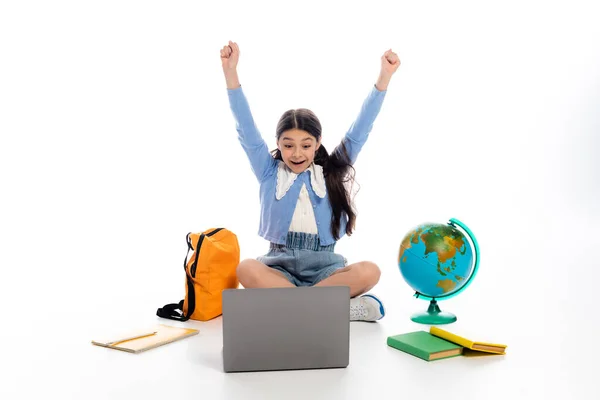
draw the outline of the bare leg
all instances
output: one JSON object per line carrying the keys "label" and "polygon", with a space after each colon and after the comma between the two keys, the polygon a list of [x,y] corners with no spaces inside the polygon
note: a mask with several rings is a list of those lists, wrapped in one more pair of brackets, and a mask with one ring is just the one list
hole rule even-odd
{"label": "bare leg", "polygon": [[335,272],[330,276],[314,286],[350,286],[350,296],[353,297],[360,295],[367,292],[375,286],[379,280],[381,271],[377,265],[368,261],[364,261],[349,265]]}
{"label": "bare leg", "polygon": [[244,288],[262,288],[285,287],[295,287],[282,273],[254,259],[245,259],[237,266],[237,277]]}

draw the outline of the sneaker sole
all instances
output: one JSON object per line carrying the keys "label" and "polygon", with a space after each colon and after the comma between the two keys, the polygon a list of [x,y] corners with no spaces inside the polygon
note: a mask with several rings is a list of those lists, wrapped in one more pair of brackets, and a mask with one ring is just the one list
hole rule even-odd
{"label": "sneaker sole", "polygon": [[382,316],[377,319],[378,320],[382,319],[385,315],[385,309],[382,302],[374,295],[366,294],[362,296],[364,297],[368,297],[372,298],[376,301],[378,302],[380,310],[381,315]]}

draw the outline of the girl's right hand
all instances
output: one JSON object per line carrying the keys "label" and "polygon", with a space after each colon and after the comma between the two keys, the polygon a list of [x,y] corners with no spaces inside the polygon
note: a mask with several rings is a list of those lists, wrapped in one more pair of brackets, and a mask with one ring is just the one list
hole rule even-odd
{"label": "girl's right hand", "polygon": [[236,42],[229,41],[229,44],[223,47],[220,52],[221,56],[222,65],[224,72],[232,71],[236,70],[237,65],[239,60],[240,51],[238,46]]}

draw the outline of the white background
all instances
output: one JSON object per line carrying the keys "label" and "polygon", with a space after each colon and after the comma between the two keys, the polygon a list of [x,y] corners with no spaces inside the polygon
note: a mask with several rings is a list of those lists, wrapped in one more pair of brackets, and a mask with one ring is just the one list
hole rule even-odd
{"label": "white background", "polygon": [[[0,397],[8,399],[47,396],[62,398],[151,398],[166,397],[241,398],[291,395],[301,398],[431,398],[436,394],[449,398],[540,398],[554,394],[562,398],[595,398],[599,325],[596,296],[599,281],[600,163],[597,154],[600,144],[600,26],[594,2],[472,1],[393,1],[298,2],[230,1],[204,6],[201,2],[113,1],[3,2],[0,8],[0,245],[3,363]],[[257,124],[271,149],[275,147],[275,124],[287,108],[311,108],[321,119],[324,145],[331,151],[348,130],[379,73],[381,55],[391,47],[403,63],[393,78],[370,137],[356,163],[358,221],[355,234],[340,241],[336,249],[351,261],[372,260],[382,268],[382,279],[375,291],[385,302],[389,314],[377,324],[352,323],[351,366],[343,370],[224,375],[220,370],[220,320],[185,324],[200,328],[200,336],[136,356],[92,346],[90,341],[108,330],[125,330],[159,322],[155,308],[183,298],[185,234],[223,226],[238,234],[243,259],[266,253],[268,243],[257,235],[259,218],[258,185],[236,136],[218,53],[229,39],[237,42],[241,50],[239,76]],[[464,358],[427,363],[386,347],[386,336],[423,328],[409,321],[410,314],[426,308],[426,302],[415,299],[396,268],[400,240],[414,225],[426,221],[445,222],[450,218],[460,219],[475,233],[481,248],[481,270],[467,291],[439,306],[458,315],[457,327],[469,328],[479,338],[509,344],[507,356],[473,360]]]}

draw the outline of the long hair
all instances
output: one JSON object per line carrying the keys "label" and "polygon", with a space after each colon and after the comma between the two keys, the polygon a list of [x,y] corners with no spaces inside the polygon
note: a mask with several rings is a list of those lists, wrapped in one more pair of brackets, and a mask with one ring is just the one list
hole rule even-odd
{"label": "long hair", "polygon": [[[351,235],[354,229],[356,218],[356,214],[351,196],[355,172],[343,141],[330,156],[322,143],[315,154],[314,163],[322,166],[323,170],[330,204],[332,209],[331,232],[336,241],[339,239],[339,233],[342,215],[346,215],[348,219],[345,231],[347,235]],[[277,141],[284,132],[293,129],[303,130],[313,136],[319,142],[322,132],[320,121],[312,111],[305,108],[287,110],[279,120],[276,130],[276,137]],[[282,160],[280,149],[276,149],[270,152],[275,159]]]}

